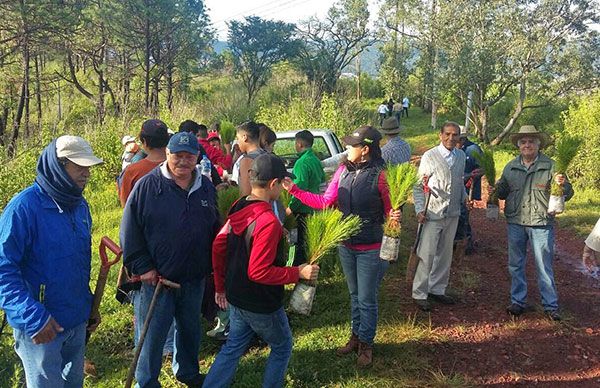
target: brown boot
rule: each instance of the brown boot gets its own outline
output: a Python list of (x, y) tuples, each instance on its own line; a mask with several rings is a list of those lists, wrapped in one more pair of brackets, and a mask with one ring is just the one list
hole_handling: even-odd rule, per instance
[(373, 349), (372, 345), (360, 341), (359, 346), (357, 364), (358, 368), (367, 368), (372, 366), (372, 360), (373, 358), (372, 353)]
[(95, 365), (91, 360), (85, 359), (84, 360), (84, 374), (87, 376), (93, 377), (97, 377), (97, 373)]
[(353, 351), (357, 351), (359, 344), (359, 340), (357, 335), (353, 333), (352, 333), (350, 338), (346, 345), (342, 347), (337, 349), (337, 353), (336, 351), (337, 356), (343, 356), (352, 353)]

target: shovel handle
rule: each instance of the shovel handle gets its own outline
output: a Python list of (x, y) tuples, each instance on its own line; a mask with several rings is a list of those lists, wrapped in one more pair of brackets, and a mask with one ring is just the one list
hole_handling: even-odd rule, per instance
[[(123, 253), (121, 248), (113, 241), (107, 236), (102, 236), (99, 247), (99, 255), (101, 260), (101, 264), (102, 268), (107, 268), (117, 263), (120, 259)], [(107, 253), (107, 248), (115, 254), (115, 258), (109, 261)]]

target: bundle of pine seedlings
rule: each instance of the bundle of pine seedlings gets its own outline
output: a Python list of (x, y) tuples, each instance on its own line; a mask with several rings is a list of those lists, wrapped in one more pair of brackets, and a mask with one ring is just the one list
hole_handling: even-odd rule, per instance
[(239, 197), (239, 188), (235, 186), (231, 186), (225, 189), (221, 189), (217, 191), (217, 205), (221, 218), (223, 222), (226, 220), (230, 209), (233, 204)]
[[(483, 170), (488, 186), (494, 187), (496, 180), (496, 169), (494, 157), (494, 152), (488, 148), (484, 148), (481, 153), (475, 153), (474, 158)], [(496, 220), (499, 216), (499, 203), (496, 191), (488, 196), (486, 210), (486, 218)]]
[[(355, 215), (344, 217), (341, 211), (329, 208), (322, 211), (314, 213), (306, 218), (306, 255), (308, 264), (316, 264), (325, 256), (336, 248), (339, 244), (360, 232), (361, 228), (361, 221), (359, 217)], [(309, 315), (311, 311), (316, 289), (316, 283), (312, 282), (303, 281), (296, 284), (290, 300), (290, 309), (298, 314)]]
[[(560, 174), (565, 176), (569, 166), (577, 153), (582, 142), (582, 140), (578, 138), (566, 135), (560, 138), (557, 142), (554, 155), (555, 165), (555, 176)], [(553, 176), (548, 207), (548, 213), (555, 214), (563, 213), (565, 201), (563, 186), (560, 185), (554, 180)]]
[[(397, 210), (408, 201), (409, 196), (418, 180), (418, 173), (416, 168), (412, 165), (408, 163), (403, 163), (399, 165), (388, 165), (386, 171), (386, 178), (389, 188), (389, 192), (392, 209)], [(400, 245), (401, 225), (398, 221), (391, 219), (388, 214), (384, 226), (384, 235), (380, 252), (380, 256), (383, 260), (392, 261), (397, 261)]]
[(219, 135), (221, 139), (222, 144), (231, 144), (235, 138), (236, 134), (236, 129), (234, 125), (234, 124), (227, 120), (223, 120), (220, 122), (220, 126)]

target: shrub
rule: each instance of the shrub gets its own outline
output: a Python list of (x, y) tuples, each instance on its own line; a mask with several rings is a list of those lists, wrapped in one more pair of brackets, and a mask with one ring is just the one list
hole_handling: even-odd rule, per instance
[(575, 184), (579, 187), (600, 187), (600, 169), (597, 168), (600, 163), (600, 91), (595, 94), (590, 96), (584, 97), (569, 107), (568, 111), (563, 114), (564, 130), (566, 134), (583, 139), (584, 143), (582, 151), (577, 154), (573, 160), (568, 171), (569, 175)]

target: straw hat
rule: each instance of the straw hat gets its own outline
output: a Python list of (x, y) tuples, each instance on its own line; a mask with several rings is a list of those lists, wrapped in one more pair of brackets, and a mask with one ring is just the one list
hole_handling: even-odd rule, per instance
[(520, 128), (518, 132), (510, 135), (510, 139), (513, 144), (518, 147), (518, 141), (523, 138), (526, 137), (536, 138), (540, 139), (540, 149), (544, 148), (549, 144), (550, 140), (547, 134), (543, 132), (539, 131), (532, 125), (525, 125)]

